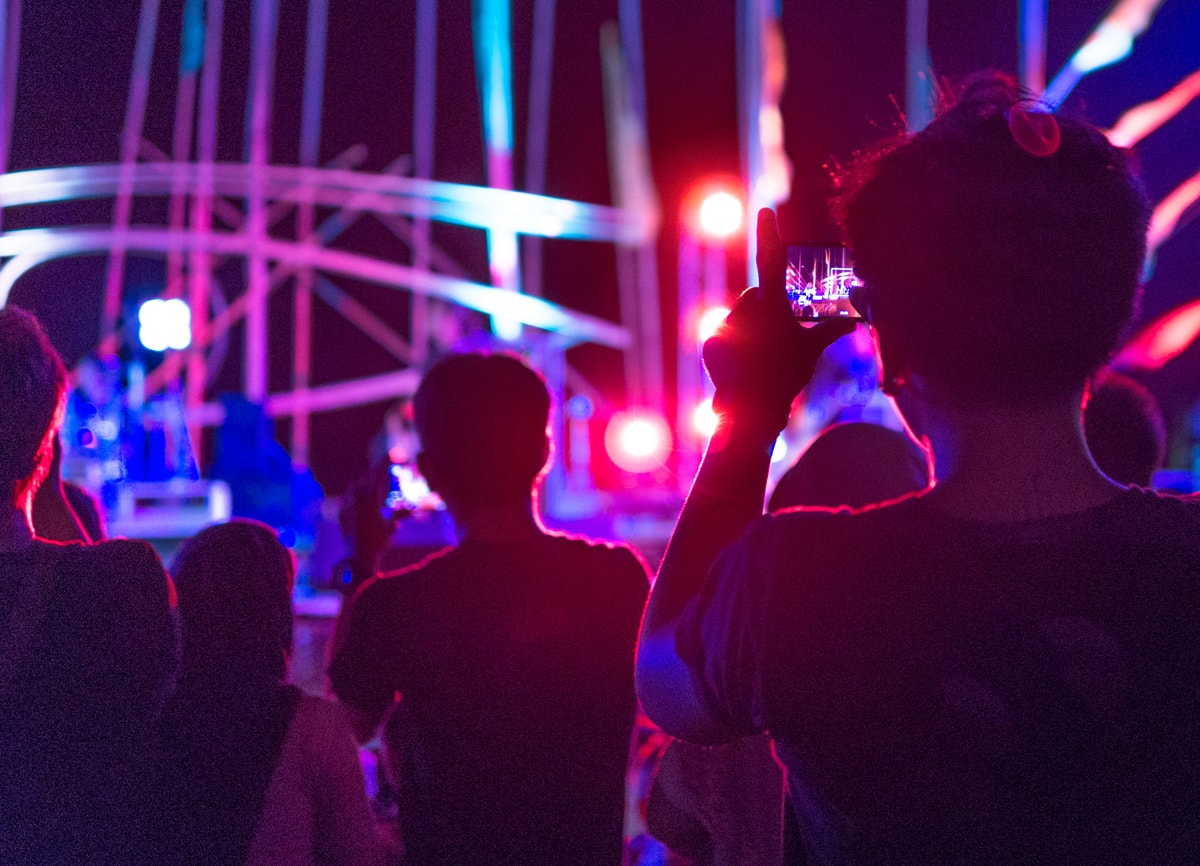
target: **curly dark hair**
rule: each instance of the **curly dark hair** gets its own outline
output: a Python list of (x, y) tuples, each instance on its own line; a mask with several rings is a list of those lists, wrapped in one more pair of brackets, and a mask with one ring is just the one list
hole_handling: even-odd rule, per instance
[(1056, 118), (1061, 140), (1051, 153), (1035, 153), (1010, 126), (1010, 110), (1043, 111), (1010, 77), (992, 71), (968, 78), (955, 102), (924, 130), (870, 157), (851, 170), (840, 206), (841, 220), (865, 285), (869, 313), (885, 344), (910, 368), (959, 400), (1023, 402), (1077, 391), (1111, 355), (1135, 314), (1150, 211), (1130, 154), (1110, 144), (1100, 130), (1079, 120)]

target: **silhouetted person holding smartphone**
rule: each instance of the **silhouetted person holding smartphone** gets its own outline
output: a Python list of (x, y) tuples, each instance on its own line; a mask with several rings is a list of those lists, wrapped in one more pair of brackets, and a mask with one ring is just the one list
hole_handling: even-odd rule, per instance
[(621, 861), (625, 771), (634, 719), (633, 654), (647, 583), (644, 565), (629, 548), (547, 533), (537, 520), (533, 492), (547, 462), (549, 395), (541, 377), (514, 356), (468, 354), (449, 357), (427, 371), (415, 396), (415, 423), (420, 438), (419, 469), (452, 514), (461, 542), (414, 567), (367, 581), (355, 596), (340, 632), (329, 676), (333, 689), (354, 720), (360, 742), (370, 740), (390, 712), (384, 736), (397, 782), (405, 864), (615, 864)]
[(936, 484), (927, 491), (863, 511), (760, 513), (772, 444), (823, 348), (850, 326), (836, 321), (807, 330), (791, 317), (784, 299), (782, 250), (770, 211), (759, 221), (759, 288), (744, 294), (705, 351), (722, 419), (676, 527), (643, 622), (638, 661), (638, 692), (649, 715), (673, 735), (714, 743), (769, 729), (789, 773), (792, 798), (810, 863), (1200, 863), (1200, 632), (1194, 624), (1200, 593), (1200, 504), (1118, 485), (1098, 471), (1083, 441), (1079, 409), (1088, 378), (1106, 362), (1134, 313), (1149, 209), (1128, 157), (1087, 124), (1048, 115), (1005, 77), (993, 73), (969, 81), (955, 107), (863, 168), (844, 201), (844, 224), (865, 288), (865, 310), (878, 340), (885, 388), (935, 456)]

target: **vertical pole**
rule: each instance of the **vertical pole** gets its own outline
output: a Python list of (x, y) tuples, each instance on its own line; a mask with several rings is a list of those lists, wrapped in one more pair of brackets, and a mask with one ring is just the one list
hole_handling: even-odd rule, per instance
[(265, 169), (269, 161), (271, 105), (276, 27), (276, 0), (255, 0), (253, 7), (253, 27), (250, 81), (247, 97), (249, 188), (247, 199), (247, 230), (251, 244), (247, 265), (247, 290), (248, 299), (246, 321), (244, 385), (245, 396), (251, 403), (264, 404), (267, 394), (267, 329), (268, 267), (261, 246), (267, 235), (265, 194)]
[(1040, 95), (1044, 92), (1046, 85), (1046, 25), (1048, 0), (1020, 0), (1019, 15), (1019, 57), (1020, 79), (1023, 86), (1033, 93)]
[[(429, 180), (433, 176), (436, 108), (436, 68), (437, 0), (418, 0), (415, 40), (415, 61), (413, 177)], [(423, 365), (428, 355), (430, 324), (430, 299), (423, 294), (411, 293), (410, 331), (411, 357), (414, 364)], [(431, 255), (431, 222), (424, 217), (413, 221), (413, 269), (420, 271), (429, 271)]]
[[(22, 6), (21, 0), (0, 0), (0, 176), (8, 171), (15, 114), (16, 83), (18, 66), (20, 25)], [(0, 230), (2, 230), (3, 202), (0, 200)]]
[[(513, 123), (512, 118), (511, 27), (511, 10), (508, 0), (475, 0), (474, 35), (477, 72), (479, 78), (486, 149), (487, 183), (492, 188), (511, 190), (513, 185), (512, 170)], [(488, 231), (489, 264), (493, 286), (520, 292), (519, 256), (516, 232), (503, 225), (492, 225)], [(493, 323), (503, 336), (516, 337), (520, 324), (494, 315)]]
[[(759, 208), (775, 204), (758, 200), (755, 195), (762, 169), (762, 157), (758, 116), (762, 100), (762, 70), (763, 10), (761, 0), (739, 0), (737, 7), (738, 83), (738, 115), (742, 154), (742, 169), (747, 192), (747, 211), (752, 225)], [(755, 270), (756, 234), (751, 229), (747, 234), (748, 285), (757, 283)]]
[[(540, 195), (545, 191), (546, 153), (549, 126), (551, 86), (553, 67), (553, 41), (556, 0), (536, 0), (534, 8), (533, 38), (526, 139), (526, 191)], [(542, 237), (530, 235), (523, 239), (525, 247), (524, 266), (524, 283), (527, 293), (538, 296), (542, 295)]]
[(124, 272), (126, 235), (131, 217), (133, 176), (142, 132), (149, 85), (159, 6), (159, 0), (143, 0), (139, 19), (134, 62), (130, 83), (122, 143), (122, 159), (114, 210), (114, 240), (107, 266), (101, 333), (103, 351), (112, 351), (117, 345), (116, 328), (119, 316)]
[(204, 401), (207, 376), (206, 352), (209, 340), (209, 296), (212, 278), (212, 258), (206, 244), (212, 233), (213, 170), (216, 150), (224, 0), (206, 0), (204, 42), (197, 129), (197, 183), (191, 202), (191, 222), (193, 233), (201, 239), (190, 254), (188, 288), (188, 302), (191, 313), (193, 341), (187, 357), (185, 398), (193, 447), (198, 468), (203, 466), (203, 427), (190, 420)]
[[(651, 407), (663, 407), (665, 400), (661, 316), (660, 312), (656, 236), (633, 251), (638, 307), (640, 391)], [(626, 158), (638, 159), (644, 163), (644, 177), (638, 178), (646, 187), (650, 186), (648, 153), (645, 144), (645, 131), (647, 118), (645, 77), (643, 56), (641, 0), (620, 0), (618, 11), (628, 104), (631, 118), (641, 132), (641, 154), (627, 154)], [(646, 197), (655, 198), (651, 187)]]
[(931, 61), (928, 42), (928, 0), (907, 0), (906, 31), (906, 103), (907, 125), (910, 132), (920, 131), (933, 119), (933, 83), (931, 79)]
[[(181, 232), (186, 220), (186, 186), (180, 168), (190, 157), (195, 108), (197, 76), (202, 60), (204, 33), (203, 0), (185, 0), (182, 16), (179, 79), (172, 143), (172, 180), (169, 207), (169, 225), (173, 232)], [(184, 251), (170, 250), (167, 257), (167, 270), (166, 297), (177, 297), (182, 293)]]
[[(632, 177), (631, 130), (632, 116), (630, 90), (619, 26), (609, 22), (601, 27), (600, 38), (612, 203), (630, 212), (643, 204), (637, 190), (637, 183)], [(626, 404), (633, 406), (645, 406), (643, 364), (648, 353), (643, 343), (642, 306), (639, 297), (638, 274), (635, 247), (618, 243), (616, 247), (617, 283), (620, 320), (633, 336), (633, 344), (623, 357)]]
[[(297, 398), (292, 427), (292, 462), (297, 469), (308, 465), (310, 429), (308, 390), (311, 380), (312, 358), (312, 297), (314, 274), (312, 268), (301, 268), (296, 275), (294, 352), (292, 385)], [(309, 0), (306, 36), (305, 67), (299, 160), (302, 166), (313, 167), (318, 163), (322, 106), (328, 5), (327, 0)], [(314, 222), (314, 206), (311, 195), (306, 195), (297, 210), (297, 235), (299, 240), (313, 244)], [(311, 184), (306, 190), (311, 193)]]

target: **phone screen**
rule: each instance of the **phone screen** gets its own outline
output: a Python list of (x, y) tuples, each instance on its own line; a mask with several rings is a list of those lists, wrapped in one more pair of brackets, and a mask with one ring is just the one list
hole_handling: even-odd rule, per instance
[(439, 497), (432, 493), (427, 483), (412, 464), (404, 463), (394, 463), (389, 466), (390, 486), (385, 508), (391, 511), (416, 511), (420, 509), (437, 509), (444, 507)]
[(854, 306), (854, 296), (861, 283), (855, 272), (849, 250), (843, 245), (820, 245), (804, 244), (787, 246), (786, 290), (796, 319), (807, 321), (836, 318), (864, 319), (863, 314)]

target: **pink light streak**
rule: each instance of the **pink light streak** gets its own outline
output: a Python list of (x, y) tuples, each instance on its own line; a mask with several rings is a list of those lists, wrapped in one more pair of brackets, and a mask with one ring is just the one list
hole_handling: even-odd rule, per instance
[(1190, 178), (1165, 197), (1153, 210), (1147, 237), (1147, 257), (1153, 256), (1161, 244), (1171, 237), (1176, 230), (1183, 213), (1200, 198), (1200, 171)]
[(1156, 370), (1191, 346), (1200, 334), (1200, 300), (1196, 300), (1175, 309), (1156, 320), (1144, 328), (1121, 349), (1111, 366), (1120, 370)]
[(1108, 134), (1109, 140), (1118, 147), (1132, 147), (1173, 118), (1200, 94), (1200, 71), (1198, 69), (1157, 99), (1145, 102), (1124, 113)]

